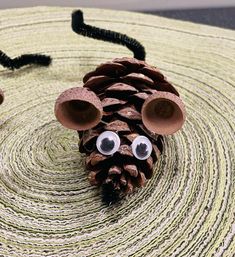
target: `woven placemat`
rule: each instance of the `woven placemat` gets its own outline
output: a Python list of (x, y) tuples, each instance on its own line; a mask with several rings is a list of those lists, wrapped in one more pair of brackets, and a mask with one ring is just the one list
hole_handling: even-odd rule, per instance
[(89, 185), (83, 157), (78, 150), (78, 137), (76, 132), (65, 129), (56, 121), (53, 111), (55, 99), (65, 89), (79, 85), (84, 74), (93, 69), (99, 64), (117, 57), (133, 55), (124, 47), (82, 37), (72, 32), (70, 25), (72, 8), (55, 8), (42, 7), (36, 8), (0, 11), (0, 48), (12, 57), (25, 53), (43, 53), (53, 56), (53, 64), (49, 68), (29, 67), (13, 72), (0, 68), (0, 87), (5, 91), (5, 102), (0, 108), (0, 257), (38, 256), (58, 257), (67, 256), (167, 256), (223, 256), (232, 257), (235, 252), (235, 169), (234, 165), (235, 117), (235, 75), (235, 32), (211, 27), (135, 13), (88, 9), (84, 9), (85, 20), (89, 24), (125, 33), (139, 40), (146, 48), (148, 63), (159, 67), (180, 92), (187, 109), (187, 120), (182, 130), (166, 139), (165, 151), (155, 167), (154, 175), (145, 188), (139, 190), (116, 206), (107, 207), (102, 204), (99, 190)]

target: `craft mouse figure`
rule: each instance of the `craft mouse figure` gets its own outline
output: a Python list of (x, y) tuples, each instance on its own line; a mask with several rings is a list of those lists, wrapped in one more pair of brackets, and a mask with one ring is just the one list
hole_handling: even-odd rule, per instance
[[(94, 70), (85, 75), (83, 79), (84, 84), (80, 87), (71, 88), (63, 92), (57, 99), (55, 105), (55, 114), (59, 122), (65, 127), (78, 131), (80, 140), (79, 145), (80, 152), (86, 154), (86, 168), (88, 172), (88, 179), (92, 185), (103, 186), (103, 200), (109, 204), (115, 202), (127, 194), (133, 192), (134, 188), (144, 186), (147, 180), (153, 176), (153, 165), (158, 159), (163, 149), (163, 136), (175, 133), (182, 127), (185, 120), (185, 107), (177, 91), (158, 69), (147, 64), (144, 60), (143, 48), (134, 41), (134, 47), (139, 49), (133, 53), (137, 56), (142, 56), (142, 58), (134, 58), (130, 57), (118, 58), (100, 65)], [(107, 35), (107, 31), (89, 26), (84, 24), (81, 11), (73, 12), (72, 21), (73, 30), (81, 34), (95, 38), (114, 42), (115, 40), (106, 39), (100, 34)], [(80, 25), (80, 32), (77, 30)]]

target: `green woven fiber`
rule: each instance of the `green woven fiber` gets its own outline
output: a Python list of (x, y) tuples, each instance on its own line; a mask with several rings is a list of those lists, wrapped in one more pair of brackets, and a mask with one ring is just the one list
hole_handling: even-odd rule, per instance
[(167, 257), (176, 256), (217, 256), (232, 257), (235, 252), (235, 160), (234, 156), (235, 126), (235, 61), (235, 32), (217, 28), (135, 13), (94, 9), (84, 9), (85, 20), (90, 24), (104, 28), (122, 32), (139, 40), (146, 48), (148, 63), (157, 66), (178, 89), (187, 108), (187, 120), (182, 130), (166, 139), (164, 154), (155, 166), (154, 175), (145, 188), (139, 190), (116, 206), (106, 207), (101, 203), (99, 190), (89, 185), (83, 157), (78, 150), (78, 137), (76, 132), (67, 130), (56, 121), (53, 110), (55, 100), (60, 93), (68, 88), (80, 85), (82, 77), (101, 63), (119, 57), (133, 55), (124, 47), (82, 37), (72, 32), (70, 25), (71, 8), (58, 8), (41, 7), (35, 8), (6, 10), (0, 11), (0, 48), (12, 57), (25, 53), (43, 53), (53, 56), (53, 64), (48, 68), (28, 67), (12, 72), (0, 67), (0, 87), (5, 91), (5, 102), (0, 107), (0, 257), (41, 257), (114, 256), (118, 257), (137, 256)]

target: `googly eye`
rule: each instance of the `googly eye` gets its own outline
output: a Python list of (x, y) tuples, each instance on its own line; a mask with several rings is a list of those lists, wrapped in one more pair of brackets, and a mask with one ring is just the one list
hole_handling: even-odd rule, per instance
[(137, 136), (132, 143), (131, 148), (132, 146), (132, 151), (135, 157), (140, 160), (144, 160), (148, 158), (151, 154), (152, 150), (152, 145), (150, 141), (147, 137), (143, 136)]
[(104, 155), (111, 155), (113, 154), (119, 149), (120, 145), (120, 139), (118, 135), (114, 132), (110, 131), (106, 131), (104, 132), (98, 136), (96, 143), (96, 146), (99, 152)]

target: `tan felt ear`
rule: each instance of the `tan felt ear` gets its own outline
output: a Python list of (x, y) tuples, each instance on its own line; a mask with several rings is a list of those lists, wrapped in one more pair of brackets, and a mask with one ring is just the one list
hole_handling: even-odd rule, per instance
[(148, 130), (155, 133), (162, 135), (167, 135), (172, 134), (179, 130), (182, 127), (186, 117), (185, 107), (182, 101), (179, 97), (174, 94), (167, 92), (158, 91), (158, 92), (151, 95), (146, 99), (142, 107), (142, 111), (141, 111), (143, 123)]
[(3, 103), (4, 99), (4, 94), (2, 90), (0, 88), (0, 105)]
[(65, 91), (57, 98), (55, 105), (55, 115), (58, 121), (65, 127), (76, 130), (81, 131), (89, 129), (96, 126), (101, 120), (103, 113), (102, 105), (100, 100), (95, 93), (85, 88), (79, 87), (75, 87), (77, 88), (72, 88)]

